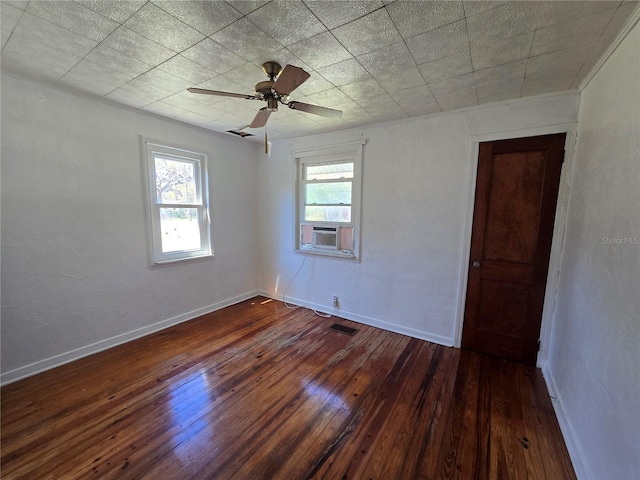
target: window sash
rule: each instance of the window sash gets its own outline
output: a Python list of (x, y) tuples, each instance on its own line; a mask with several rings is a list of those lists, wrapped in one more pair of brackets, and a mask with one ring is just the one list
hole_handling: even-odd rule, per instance
[[(311, 206), (323, 207), (324, 206), (338, 206), (351, 207), (353, 203), (353, 197), (354, 193), (353, 188), (355, 162), (350, 159), (334, 160), (329, 161), (320, 161), (316, 160), (310, 161), (301, 161), (301, 175), (300, 184), (303, 210), (306, 210), (306, 207)], [(318, 185), (320, 184), (350, 184), (350, 189), (349, 202), (308, 202), (308, 185)], [(350, 165), (351, 169), (350, 176), (331, 179), (307, 179), (309, 167), (327, 166), (336, 165)]]
[[(203, 248), (203, 243), (204, 239), (202, 233), (202, 217), (203, 213), (199, 207), (190, 207), (182, 210), (195, 210), (195, 221), (190, 217), (187, 223), (179, 217), (163, 216), (162, 210), (173, 210), (163, 206), (158, 206), (159, 222), (161, 237), (160, 247), (163, 255), (172, 254), (177, 254), (189, 252), (200, 252)], [(194, 235), (194, 229), (197, 228), (197, 235)], [(181, 237), (186, 237), (186, 243)], [(171, 248), (174, 246), (182, 248)]]
[[(192, 159), (181, 157), (174, 155), (168, 155), (163, 153), (153, 152), (153, 160), (151, 163), (153, 170), (153, 177), (156, 182), (157, 176), (156, 160), (158, 159), (189, 164), (193, 166), (194, 174), (194, 184), (195, 190), (194, 201), (189, 203), (185, 202), (179, 205), (202, 205), (203, 196), (202, 195), (202, 184), (201, 171), (202, 167), (201, 162), (197, 159)], [(166, 202), (159, 199), (157, 194), (154, 199), (156, 204), (168, 204), (171, 202)]]
[[(353, 182), (350, 181), (346, 182), (304, 182), (302, 185), (303, 202), (305, 206), (313, 205), (320, 206), (334, 205), (339, 206), (351, 206), (353, 202)], [(337, 202), (310, 202), (308, 199), (310, 191), (307, 187), (310, 185), (323, 185), (327, 183), (334, 184), (334, 185), (341, 184), (349, 184), (349, 201), (347, 202), (335, 201)], [(338, 197), (342, 193), (338, 190), (334, 192)]]

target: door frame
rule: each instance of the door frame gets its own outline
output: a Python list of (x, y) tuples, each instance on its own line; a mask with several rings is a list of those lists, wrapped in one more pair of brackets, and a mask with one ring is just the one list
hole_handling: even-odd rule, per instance
[(565, 154), (561, 173), (553, 232), (552, 243), (540, 331), (540, 348), (537, 358), (536, 364), (540, 369), (546, 362), (548, 355), (560, 268), (561, 253), (566, 223), (567, 208), (577, 133), (577, 122), (573, 123), (470, 136), (470, 155), (465, 222), (463, 228), (463, 242), (460, 254), (457, 312), (455, 322), (454, 347), (461, 348), (469, 267), (472, 228), (475, 203), (476, 181), (478, 164), (479, 144), (485, 142), (561, 133), (566, 133), (565, 148)]

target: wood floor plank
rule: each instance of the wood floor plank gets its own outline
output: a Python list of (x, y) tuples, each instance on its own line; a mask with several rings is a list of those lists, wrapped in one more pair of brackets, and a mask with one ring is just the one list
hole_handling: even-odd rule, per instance
[(479, 400), (479, 376), (481, 359), (477, 356), (463, 355), (460, 362), (452, 397), (446, 431), (442, 439), (439, 458), (437, 463), (439, 470), (436, 478), (448, 479), (453, 478), (473, 478), (475, 474), (475, 467), (478, 462), (484, 462), (482, 444), (478, 442), (476, 430), (477, 422), (477, 407)]
[(528, 478), (526, 463), (526, 457), (528, 450), (528, 443), (524, 440), (530, 437), (525, 428), (522, 416), (522, 410), (523, 406), (518, 385), (517, 370), (513, 364), (501, 359), (490, 359), (495, 362), (495, 366), (490, 367), (494, 370), (499, 370), (502, 374), (499, 388), (503, 390), (501, 396), (505, 399), (501, 404), (500, 419), (503, 423), (505, 434), (503, 441), (503, 449), (505, 453), (506, 467), (511, 478)]
[(406, 366), (406, 377), (404, 385), (400, 386), (400, 391), (409, 393), (405, 395), (399, 395), (391, 407), (391, 412), (386, 418), (381, 430), (372, 446), (371, 453), (365, 469), (358, 475), (365, 478), (378, 476), (382, 478), (392, 479), (401, 471), (405, 463), (412, 463), (407, 451), (414, 433), (414, 427), (421, 412), (420, 397), (421, 387), (424, 383), (424, 366), (429, 364), (434, 352), (434, 346), (427, 344), (421, 344), (415, 356)]
[[(411, 435), (407, 440), (408, 444), (404, 449), (404, 460), (401, 468), (396, 475), (396, 479), (415, 478), (420, 478), (420, 470), (422, 462), (432, 452), (428, 446), (429, 434), (432, 430), (433, 424), (437, 422), (437, 412), (440, 406), (439, 399), (446, 387), (447, 377), (451, 371), (451, 366), (454, 360), (453, 350), (431, 345), (430, 346), (434, 351), (427, 366), (423, 369), (423, 377), (419, 389), (414, 396), (414, 401), (411, 407), (416, 420), (411, 425), (407, 424), (407, 428), (411, 428)], [(402, 445), (398, 444), (395, 448), (402, 449)]]
[[(341, 355), (339, 360), (330, 362), (327, 366), (333, 373), (320, 383), (310, 386), (308, 393), (327, 405), (329, 411), (315, 429), (301, 436), (302, 431), (293, 434), (293, 447), (288, 451), (282, 449), (283, 454), (273, 478), (287, 474), (291, 475), (295, 478), (303, 478), (326, 461), (327, 457), (347, 439), (362, 417), (357, 399), (371, 383), (371, 375), (368, 370), (382, 354), (392, 352), (395, 339), (391, 337), (381, 338), (372, 328), (362, 332), (361, 343), (354, 342), (351, 355)], [(255, 478), (256, 472), (247, 472), (249, 478)], [(237, 472), (241, 479), (244, 473), (241, 469)]]
[[(376, 415), (382, 406), (380, 395), (384, 395), (385, 390), (383, 387), (387, 381), (387, 377), (394, 367), (395, 360), (407, 347), (408, 339), (397, 335), (384, 350), (385, 355), (372, 357), (368, 369), (370, 382), (359, 392), (352, 409), (353, 413), (349, 423), (344, 428), (344, 433), (340, 432), (323, 453), (322, 457), (317, 460), (312, 467), (302, 478), (350, 478), (348, 472), (344, 473), (345, 465), (347, 470), (354, 464), (359, 465), (359, 461), (363, 455), (367, 455), (368, 451), (365, 444), (371, 436), (367, 433), (376, 419)], [(344, 441), (346, 436), (349, 441)]]
[[(125, 417), (130, 417), (136, 406), (143, 410), (150, 403), (154, 402), (157, 394), (166, 393), (167, 388), (163, 381), (172, 380), (171, 388), (178, 387), (181, 376), (191, 375), (189, 368), (194, 369), (192, 362), (186, 362), (178, 368), (173, 363), (159, 367), (166, 369), (170, 373), (155, 375), (148, 374), (143, 378), (134, 375), (129, 390), (125, 389), (117, 394), (111, 395), (107, 403), (106, 394), (101, 396), (100, 401), (86, 402), (80, 404), (74, 415), (65, 417), (60, 414), (52, 417), (58, 421), (54, 428), (49, 428), (51, 417), (45, 415), (46, 419), (42, 421), (43, 426), (40, 430), (44, 437), (26, 445), (25, 450), (30, 451), (36, 451), (40, 445), (45, 445), (47, 452), (37, 457), (37, 461), (31, 461), (32, 466), (38, 462), (45, 464), (45, 468), (50, 468), (47, 455), (55, 451), (57, 445), (65, 455), (74, 443), (78, 443), (78, 449), (85, 449), (90, 445), (85, 442), (99, 438), (96, 433), (110, 424), (119, 425)], [(6, 460), (11, 458), (9, 449), (3, 449), (3, 455)], [(54, 456), (60, 461), (64, 461), (59, 454)], [(105, 412), (103, 399), (108, 405)], [(54, 411), (56, 403), (51, 402)], [(94, 431), (87, 431), (91, 425)], [(2, 472), (7, 473), (6, 465)], [(67, 399), (67, 403), (76, 401)], [(95, 424), (97, 418), (101, 423)], [(47, 390), (43, 396), (49, 395)], [(69, 424), (66, 419), (74, 423)], [(101, 413), (96, 417), (96, 412)], [(211, 350), (215, 353), (215, 347)]]
[[(167, 465), (159, 458), (175, 451), (190, 451), (191, 457), (197, 449), (191, 445), (202, 439), (207, 447), (222, 448), (228, 446), (232, 435), (247, 431), (243, 426), (252, 419), (246, 415), (246, 405), (250, 405), (253, 411), (257, 414), (258, 396), (260, 404), (267, 404), (273, 396), (263, 394), (270, 384), (278, 384), (291, 372), (276, 366), (288, 360), (285, 352), (278, 349), (275, 345), (292, 342), (300, 337), (300, 333), (271, 338), (263, 337), (260, 343), (253, 348), (237, 354), (234, 361), (212, 371), (202, 373), (208, 374), (206, 378), (201, 374), (196, 377), (200, 384), (202, 401), (187, 392), (172, 390), (169, 402), (165, 407), (169, 414), (165, 422), (160, 422), (151, 442), (144, 442), (144, 435), (135, 441), (144, 446), (134, 458), (111, 458), (108, 465), (102, 464), (102, 472), (111, 471), (114, 465), (127, 463), (129, 472), (143, 472), (147, 467), (148, 455), (153, 454), (158, 469), (163, 475), (176, 466), (172, 460)], [(219, 437), (228, 432), (224, 442), (210, 440), (207, 435), (213, 428)], [(180, 467), (180, 471), (187, 469), (197, 471), (197, 461), (193, 460), (185, 467)], [(179, 409), (181, 404), (193, 404), (194, 408), (192, 412)], [(319, 328), (314, 324), (310, 324), (307, 332), (300, 332), (304, 334)], [(318, 342), (319, 336), (307, 338), (308, 343)], [(275, 399), (279, 398), (277, 391), (272, 389)], [(167, 432), (163, 432), (167, 424), (172, 424)], [(304, 344), (298, 343), (299, 349), (304, 349)], [(241, 367), (235, 366), (236, 362), (241, 363)], [(216, 386), (212, 389), (208, 388), (211, 384)], [(208, 458), (206, 448), (203, 454)]]
[[(234, 387), (234, 400), (227, 401), (225, 406), (208, 412), (203, 418), (198, 420), (199, 424), (206, 425), (206, 429), (192, 436), (179, 445), (179, 451), (189, 451), (191, 460), (188, 465), (181, 466), (176, 474), (183, 478), (196, 474), (207, 465), (212, 457), (220, 467), (233, 460), (238, 461), (238, 451), (244, 455), (247, 449), (251, 449), (251, 441), (260, 444), (264, 441), (254, 437), (274, 429), (274, 415), (288, 416), (296, 406), (285, 404), (291, 397), (282, 394), (293, 389), (299, 390), (300, 386), (299, 378), (309, 376), (310, 366), (322, 359), (329, 360), (331, 353), (329, 342), (333, 340), (333, 336), (325, 331), (323, 334), (308, 335), (295, 342), (292, 337), (285, 342), (280, 342), (280, 349), (272, 355), (278, 355), (278, 362), (265, 351), (261, 360), (270, 367), (265, 371), (256, 371), (249, 381)], [(169, 456), (167, 465), (162, 461), (145, 474), (150, 478), (159, 473), (165, 473), (176, 467)], [(214, 430), (223, 441), (212, 442), (207, 436), (208, 430)], [(258, 417), (262, 420), (258, 424), (254, 417)], [(332, 348), (338, 348), (343, 344), (338, 344)]]
[[(398, 396), (402, 394), (400, 386), (405, 383), (408, 364), (416, 355), (420, 342), (412, 338), (400, 354), (393, 366), (384, 377), (384, 381), (367, 395), (364, 400), (368, 400), (363, 414), (367, 421), (354, 435), (354, 439), (358, 444), (360, 449), (357, 455), (349, 461), (343, 474), (343, 478), (359, 478), (371, 460), (374, 453), (374, 446), (386, 422), (387, 417), (392, 411)], [(342, 465), (336, 465), (339, 470)]]
[[(250, 438), (249, 446), (244, 454), (246, 458), (251, 458), (251, 469), (246, 465), (250, 463), (237, 462), (244, 466), (238, 470), (211, 469), (211, 465), (206, 467), (207, 473), (214, 473), (217, 478), (274, 478), (276, 471), (281, 469), (283, 462), (297, 450), (305, 453), (296, 467), (302, 469), (321, 454), (323, 444), (305, 441), (305, 437), (317, 439), (327, 423), (340, 424), (348, 417), (350, 396), (344, 391), (347, 386), (353, 388), (351, 381), (357, 366), (365, 363), (372, 353), (364, 345), (376, 331), (369, 329), (349, 342), (350, 346), (335, 351), (325, 363), (326, 367), (319, 369), (314, 373), (308, 372), (299, 384), (293, 386), (293, 390), (289, 396), (293, 401), (287, 405), (286, 415), (275, 411), (276, 416), (267, 428), (259, 429), (258, 435)], [(266, 442), (277, 447), (277, 451), (261, 450), (256, 447)], [(344, 342), (344, 336), (332, 332), (336, 339)], [(307, 419), (303, 424), (298, 423), (300, 418)]]
[[(574, 474), (540, 371), (494, 358), (437, 345), (341, 319), (324, 319), (303, 308), (287, 308), (280, 302), (258, 297), (7, 386), (1, 389), (1, 432), (0, 473), (3, 479), (109, 479), (343, 479), (574, 479)], [(359, 330), (352, 337), (328, 328), (335, 321)]]
[[(38, 463), (50, 470), (55, 462), (65, 464), (65, 456), (73, 457), (74, 449), (87, 452), (92, 444), (98, 443), (97, 450), (104, 449), (105, 442), (121, 430), (144, 420), (150, 414), (153, 420), (157, 420), (158, 410), (162, 411), (163, 404), (150, 411), (146, 407), (161, 402), (160, 395), (164, 398), (175, 396), (183, 380), (192, 380), (193, 374), (199, 370), (204, 359), (194, 353), (195, 358), (199, 358), (200, 362), (193, 360), (184, 363), (179, 369), (176, 365), (171, 365), (169, 374), (147, 375), (143, 378), (135, 377), (136, 381), (130, 385), (136, 385), (136, 390), (125, 389), (118, 395), (109, 396), (109, 405), (103, 404), (104, 397), (77, 411), (76, 415), (60, 418), (54, 429), (48, 428), (51, 418), (43, 422), (42, 432), (49, 434), (42, 438), (29, 443), (22, 449), (30, 451), (37, 450), (41, 445), (45, 445), (47, 451), (38, 456), (37, 462), (31, 461), (32, 468)], [(169, 392), (163, 382), (171, 380), (171, 389)], [(240, 355), (242, 350), (237, 345), (234, 349), (235, 355)], [(58, 446), (64, 455), (53, 455)], [(146, 432), (148, 427), (135, 429), (135, 431)], [(142, 411), (146, 414), (136, 416), (137, 411)], [(79, 427), (74, 427), (75, 423), (68, 423), (67, 420), (77, 423)], [(160, 423), (161, 428), (166, 428), (165, 424)], [(6, 458), (11, 460), (11, 455), (7, 454)], [(247, 346), (252, 346), (252, 342), (247, 342)], [(226, 357), (227, 362), (233, 357)], [(96, 412), (101, 413), (96, 418)], [(215, 353), (216, 349), (209, 350)], [(286, 328), (281, 334), (287, 332)], [(89, 429), (90, 424), (94, 428)]]
[(440, 453), (450, 421), (457, 421), (451, 417), (451, 403), (455, 387), (458, 382), (461, 366), (461, 358), (465, 352), (456, 352), (451, 357), (451, 361), (446, 370), (445, 377), (439, 395), (433, 399), (433, 405), (425, 434), (421, 441), (421, 449), (417, 460), (418, 466), (416, 478), (425, 479), (437, 479), (441, 468), (441, 463)]
[[(11, 385), (5, 387), (5, 393), (14, 399), (14, 405), (20, 405), (19, 414), (10, 410), (11, 405), (3, 402), (2, 411), (7, 414), (3, 417), (2, 427), (4, 438), (10, 438), (14, 429), (19, 430), (23, 439), (25, 429), (37, 424), (37, 430), (41, 431), (49, 423), (61, 426), (61, 419), (68, 413), (61, 407), (65, 405), (75, 405), (81, 402), (85, 403), (91, 412), (95, 407), (96, 393), (104, 401), (126, 396), (129, 390), (139, 388), (138, 383), (144, 379), (163, 380), (170, 378), (203, 360), (199, 355), (203, 350), (210, 356), (218, 356), (218, 350), (225, 352), (230, 351), (240, 335), (252, 335), (252, 330), (242, 324), (237, 331), (222, 337), (227, 341), (216, 349), (207, 339), (193, 339), (188, 350), (180, 348), (180, 333), (182, 324), (175, 327), (132, 343), (103, 352), (98, 356), (93, 356)], [(29, 393), (35, 378), (42, 379), (36, 388), (47, 393), (35, 399)], [(121, 382), (115, 373), (123, 368), (127, 369), (127, 375)], [(75, 375), (76, 368), (83, 368), (83, 376)], [(129, 356), (135, 356), (136, 363), (128, 362)], [(99, 359), (100, 364), (92, 365), (93, 359)], [(12, 441), (12, 446), (17, 447), (20, 443)], [(247, 312), (247, 320), (251, 319), (251, 312)], [(74, 417), (78, 417), (78, 412), (74, 409)], [(22, 392), (26, 392), (27, 398), (23, 398)], [(201, 318), (193, 321), (203, 323)], [(210, 320), (215, 321), (212, 315)]]

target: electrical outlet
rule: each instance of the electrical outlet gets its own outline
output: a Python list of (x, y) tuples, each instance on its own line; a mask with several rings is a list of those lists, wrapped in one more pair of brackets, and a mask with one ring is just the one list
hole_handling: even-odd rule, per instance
[(338, 296), (334, 296), (333, 299), (333, 306), (336, 307), (339, 305), (339, 300)]

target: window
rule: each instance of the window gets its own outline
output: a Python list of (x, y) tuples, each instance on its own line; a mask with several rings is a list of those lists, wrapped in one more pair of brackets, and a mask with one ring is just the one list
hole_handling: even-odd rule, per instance
[(363, 142), (320, 150), (313, 150), (295, 153), (297, 163), (296, 251), (354, 259), (358, 259), (359, 238), (360, 174)]
[(212, 256), (212, 250), (209, 218), (206, 155), (152, 143), (145, 140), (146, 166), (148, 175), (149, 211), (151, 234), (151, 266), (173, 263), (179, 261)]

